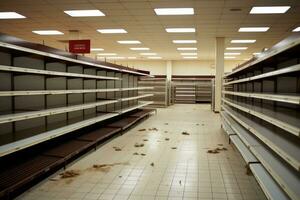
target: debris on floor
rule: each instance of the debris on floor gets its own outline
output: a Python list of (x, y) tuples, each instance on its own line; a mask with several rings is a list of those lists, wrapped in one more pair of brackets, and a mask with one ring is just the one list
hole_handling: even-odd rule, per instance
[(227, 151), (228, 149), (224, 147), (220, 148), (218, 147), (207, 151), (207, 153), (216, 154), (221, 152), (219, 151)]
[(213, 150), (208, 150), (207, 153), (215, 154), (219, 153), (219, 151), (215, 149)]
[(199, 126), (198, 122), (196, 125)]
[(143, 141), (148, 141), (148, 139), (143, 139)]
[(168, 131), (164, 131), (164, 133), (168, 133)]
[(168, 125), (168, 123), (165, 123), (165, 125)]
[(145, 145), (142, 143), (135, 143), (134, 147), (138, 147), (136, 148), (140, 147), (143, 147)]
[(153, 168), (154, 167), (154, 163), (153, 162), (150, 164)]
[(252, 172), (249, 166), (250, 165), (245, 165), (246, 171), (246, 175), (251, 176), (252, 176)]
[(146, 156), (147, 155), (143, 153), (139, 154), (142, 156)]
[(146, 131), (146, 129), (144, 128), (142, 129), (137, 130), (141, 132), (143, 131)]
[(180, 186), (182, 182), (181, 183), (181, 179), (179, 182)]
[(204, 126), (204, 124), (200, 124), (203, 126)]
[(138, 155), (140, 154), (136, 152), (134, 153), (132, 154), (134, 155)]
[(60, 178), (64, 179), (67, 178), (72, 178), (80, 175), (80, 172), (76, 170), (68, 170), (60, 174)]
[(150, 128), (147, 130), (152, 131), (158, 131), (158, 129), (154, 127), (155, 128)]
[(167, 141), (171, 140), (169, 138), (165, 138), (166, 142)]
[(184, 131), (183, 130), (182, 135), (190, 135), (188, 132)]
[(223, 146), (223, 144), (218, 144), (218, 146)]
[(118, 147), (113, 147), (115, 151), (122, 151), (122, 149)]
[(122, 178), (122, 176), (119, 176), (119, 178)]
[(95, 164), (91, 167), (94, 169), (98, 170), (102, 172), (108, 173), (110, 171), (111, 167), (118, 165), (129, 165), (129, 163), (127, 162), (122, 162), (124, 163), (120, 163), (104, 164)]
[(177, 147), (171, 147), (171, 149), (177, 149)]

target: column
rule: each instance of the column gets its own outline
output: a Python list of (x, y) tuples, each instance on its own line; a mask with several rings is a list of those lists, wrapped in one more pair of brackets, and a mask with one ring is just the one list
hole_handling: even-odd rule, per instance
[(216, 66), (215, 85), (215, 106), (214, 111), (216, 112), (220, 112), (221, 110), (221, 99), (222, 83), (222, 79), (224, 72), (224, 37), (218, 37), (216, 38), (215, 57)]
[(168, 60), (166, 64), (166, 72), (167, 84), (166, 91), (167, 95), (166, 102), (167, 100), (167, 105), (170, 105), (171, 103), (171, 91), (172, 93), (171, 88), (172, 90), (171, 86), (172, 72), (172, 61), (170, 60)]

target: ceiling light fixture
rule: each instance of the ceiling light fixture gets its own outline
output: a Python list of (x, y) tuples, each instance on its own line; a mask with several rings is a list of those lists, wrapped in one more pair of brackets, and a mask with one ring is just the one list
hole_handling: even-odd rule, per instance
[(268, 31), (270, 27), (240, 27), (238, 32), (264, 32)]
[(173, 43), (182, 44), (188, 44), (197, 43), (197, 41), (195, 40), (173, 40)]
[(156, 56), (151, 56), (146, 58), (150, 59), (162, 59), (162, 57)]
[(141, 44), (141, 42), (136, 40), (120, 40), (122, 41), (117, 41), (118, 43), (123, 44)]
[(158, 15), (194, 15), (194, 9), (192, 8), (155, 8), (154, 10), (157, 16)]
[(61, 35), (65, 34), (61, 32), (56, 30), (36, 30), (31, 32), (33, 32), (33, 33), (41, 35)]
[(231, 40), (231, 43), (254, 43), (257, 41), (255, 40)]
[(111, 57), (106, 57), (106, 59), (125, 59), (125, 57), (118, 56), (115, 56)]
[(293, 32), (300, 32), (300, 27), (298, 27), (294, 29)]
[(136, 57), (126, 57), (129, 59), (136, 59)]
[(143, 47), (134, 47), (129, 49), (139, 51), (147, 50), (151, 50), (149, 48)]
[(189, 56), (197, 55), (197, 53), (179, 53), (182, 55), (188, 55), (186, 56), (191, 55)]
[(91, 51), (104, 51), (104, 49), (102, 48), (91, 48)]
[(177, 49), (177, 50), (182, 51), (188, 51), (193, 50), (197, 50), (197, 48), (195, 47), (180, 47), (178, 48)]
[(103, 34), (111, 34), (109, 33), (114, 34), (122, 33), (126, 33), (128, 32), (124, 29), (97, 29), (97, 31)]
[(14, 12), (0, 12), (0, 19), (19, 19), (26, 18), (26, 17), (18, 13)]
[(67, 10), (63, 12), (65, 13), (72, 17), (90, 17), (101, 16), (105, 16), (105, 14), (99, 10)]
[(166, 30), (165, 28), (166, 32), (171, 33), (191, 33), (196, 32), (195, 28), (166, 28)]
[(245, 50), (249, 47), (227, 47), (226, 50)]
[(226, 56), (223, 58), (228, 59), (233, 59), (237, 57), (232, 56)]
[(287, 12), (290, 8), (290, 6), (259, 6), (257, 7), (252, 7), (251, 12), (250, 10), (250, 14), (281, 14)]
[(236, 52), (228, 52), (224, 53), (224, 55), (240, 55), (242, 53)]

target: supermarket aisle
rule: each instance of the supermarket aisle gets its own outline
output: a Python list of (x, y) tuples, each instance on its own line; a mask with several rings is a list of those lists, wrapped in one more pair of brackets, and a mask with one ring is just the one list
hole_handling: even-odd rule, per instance
[[(202, 104), (200, 105), (176, 105), (163, 109), (159, 109), (158, 113), (121, 136), (109, 142), (71, 166), (66, 170), (74, 170), (69, 175), (73, 178), (62, 178), (58, 173), (24, 194), (18, 199), (51, 199), (55, 200), (66, 199), (83, 199), (87, 200), (100, 199), (196, 199), (233, 199), (237, 200), (266, 199), (252, 175), (247, 175), (243, 160), (235, 150), (229, 144), (220, 128), (220, 120), (218, 115), (211, 112), (209, 105)], [(216, 154), (206, 152), (219, 147), (225, 149)]]

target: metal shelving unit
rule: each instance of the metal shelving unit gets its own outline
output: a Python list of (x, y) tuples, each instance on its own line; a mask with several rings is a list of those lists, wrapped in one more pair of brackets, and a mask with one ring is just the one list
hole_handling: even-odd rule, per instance
[(154, 95), (147, 97), (149, 98), (145, 98), (145, 100), (153, 101), (153, 104), (149, 105), (152, 107), (166, 107), (170, 105), (170, 85), (165, 76), (157, 76), (155, 77), (140, 77), (139, 81), (139, 85), (142, 86), (144, 86), (146, 88), (150, 86), (154, 89), (152, 91), (146, 90), (139, 90), (139, 94), (147, 95), (147, 94), (151, 93)]
[(237, 67), (234, 71), (224, 76), (222, 96), (222, 110), (221, 114), (222, 122), (222, 126), (229, 139), (237, 148), (241, 154), (268, 198), (269, 199), (289, 199), (296, 200), (300, 199), (300, 193), (299, 189), (300, 181), (300, 83), (300, 59), (299, 55), (300, 49), (300, 34), (295, 34), (290, 37), (282, 41), (261, 55), (242, 65)]
[(0, 89), (0, 129), (2, 130), (0, 136), (0, 157), (32, 146), (80, 129), (115, 117), (148, 105), (153, 102), (139, 101), (154, 95), (150, 93), (142, 95), (137, 94), (139, 90), (151, 91), (154, 87), (140, 87), (137, 79), (141, 76), (149, 76), (148, 72), (140, 71), (109, 63), (97, 61), (84, 57), (72, 54), (48, 47), (42, 45), (30, 43), (19, 39), (0, 35), (0, 76), (1, 80)]

